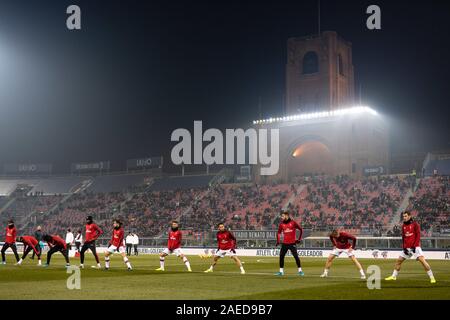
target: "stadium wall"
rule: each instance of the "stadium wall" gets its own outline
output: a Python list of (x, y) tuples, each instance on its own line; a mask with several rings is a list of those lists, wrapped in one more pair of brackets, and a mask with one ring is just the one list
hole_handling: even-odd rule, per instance
[[(397, 259), (401, 251), (399, 250), (353, 250), (357, 259)], [(238, 256), (247, 257), (278, 257), (280, 253), (280, 249), (274, 248), (258, 249), (237, 249), (236, 252)], [(301, 258), (327, 258), (332, 251), (333, 250), (310, 249), (299, 249), (298, 253)], [(217, 248), (183, 248), (182, 250), (185, 255), (200, 255), (204, 257), (212, 256), (215, 252)], [(424, 251), (424, 255), (427, 260), (450, 260), (450, 251), (445, 251)], [(137, 249), (140, 254), (160, 254), (166, 247), (142, 247)], [(106, 247), (97, 247), (97, 253), (103, 253), (106, 251)], [(70, 250), (70, 257), (74, 257), (76, 250)], [(19, 244), (17, 245), (19, 251), (23, 250), (23, 246)], [(339, 258), (347, 258), (343, 253)], [(8, 250), (6, 254), (12, 254), (12, 251)], [(287, 256), (292, 255), (288, 251)]]
[[(354, 253), (358, 259), (397, 259), (401, 251), (397, 250), (355, 250)], [(237, 249), (236, 252), (238, 256), (249, 257), (279, 257), (280, 249)], [(326, 250), (314, 249), (310, 250), (306, 249), (299, 249), (298, 252), (300, 257), (305, 258), (327, 258), (332, 251), (333, 250)], [(429, 260), (450, 260), (450, 251), (424, 251), (425, 258)], [(214, 248), (183, 248), (182, 250), (185, 255), (213, 255), (217, 249)], [(143, 254), (158, 254), (166, 248), (139, 248), (139, 252)], [(347, 258), (344, 253), (338, 258)], [(103, 252), (107, 248), (102, 248)], [(291, 256), (290, 252), (286, 255)]]

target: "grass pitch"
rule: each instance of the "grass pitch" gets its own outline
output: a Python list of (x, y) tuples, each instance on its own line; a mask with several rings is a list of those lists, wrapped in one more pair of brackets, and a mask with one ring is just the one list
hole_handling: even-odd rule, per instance
[[(419, 263), (414, 261), (406, 261), (396, 282), (381, 281), (381, 290), (369, 290), (365, 281), (359, 279), (359, 273), (349, 259), (336, 259), (327, 279), (319, 278), (323, 270), (325, 259), (303, 258), (302, 263), (305, 276), (301, 277), (296, 274), (296, 267), (292, 257), (286, 257), (285, 275), (279, 278), (273, 274), (278, 271), (278, 259), (273, 257), (241, 257), (247, 274), (241, 275), (236, 265), (227, 257), (220, 260), (213, 273), (202, 273), (210, 266), (211, 258), (203, 259), (197, 256), (189, 256), (193, 272), (188, 274), (181, 259), (171, 256), (166, 258), (165, 272), (154, 271), (159, 265), (158, 255), (145, 255), (129, 257), (135, 271), (127, 272), (120, 256), (115, 255), (111, 259), (111, 269), (107, 271), (92, 269), (91, 265), (95, 265), (92, 255), (88, 255), (85, 264), (86, 268), (81, 271), (81, 290), (69, 290), (66, 285), (69, 274), (65, 271), (63, 257), (58, 254), (52, 258), (52, 265), (48, 268), (37, 267), (36, 260), (26, 259), (22, 266), (14, 266), (14, 257), (7, 255), (7, 265), (0, 265), (0, 299), (162, 299), (172, 300), (181, 299), (316, 299), (324, 300), (331, 299), (450, 299), (450, 261), (429, 261), (438, 283), (433, 285)], [(381, 269), (382, 279), (391, 274), (394, 264), (394, 260), (370, 259), (360, 259), (365, 270), (370, 265), (378, 265)], [(80, 262), (74, 257), (70, 262), (75, 266)]]

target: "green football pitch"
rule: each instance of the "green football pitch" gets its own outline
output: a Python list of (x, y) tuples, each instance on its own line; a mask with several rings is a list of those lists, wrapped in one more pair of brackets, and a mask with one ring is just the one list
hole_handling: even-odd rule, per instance
[[(278, 271), (278, 259), (274, 257), (242, 257), (247, 274), (241, 275), (232, 260), (228, 258), (221, 259), (213, 272), (206, 275), (203, 271), (209, 267), (210, 258), (204, 259), (197, 256), (190, 256), (193, 273), (188, 273), (180, 259), (173, 256), (166, 258), (166, 272), (153, 271), (159, 266), (158, 255), (143, 255), (129, 258), (135, 270), (127, 273), (120, 256), (113, 256), (111, 260), (111, 269), (107, 271), (90, 268), (94, 263), (92, 255), (88, 256), (85, 269), (81, 270), (81, 289), (67, 289), (67, 281), (70, 276), (66, 271), (62, 257), (58, 254), (53, 257), (52, 264), (49, 268), (38, 267), (35, 260), (25, 259), (23, 266), (15, 266), (11, 255), (7, 256), (8, 265), (0, 265), (0, 299), (165, 299), (169, 300), (180, 299), (321, 299), (450, 299), (450, 261), (430, 261), (437, 283), (431, 285), (426, 274), (419, 263), (414, 261), (406, 261), (396, 282), (388, 282), (381, 280), (381, 289), (368, 290), (366, 281), (359, 279), (359, 274), (349, 259), (339, 259), (335, 261), (328, 278), (319, 278), (326, 259), (307, 258), (301, 259), (305, 276), (301, 277), (296, 274), (296, 267), (292, 257), (286, 257), (285, 275), (279, 278), (273, 274)], [(380, 266), (382, 279), (392, 272), (394, 260), (382, 260), (362, 259), (361, 262), (366, 270), (369, 265)], [(74, 258), (71, 262), (77, 266), (79, 261)]]

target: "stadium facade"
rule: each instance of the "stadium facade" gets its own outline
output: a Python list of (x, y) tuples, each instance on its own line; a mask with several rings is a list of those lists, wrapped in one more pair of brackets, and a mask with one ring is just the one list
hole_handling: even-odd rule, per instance
[(254, 125), (260, 128), (277, 128), (280, 132), (280, 169), (277, 175), (269, 177), (258, 176), (259, 170), (254, 170), (256, 181), (268, 179), (275, 180), (288, 181), (298, 175), (323, 173), (332, 175), (341, 174), (362, 175), (367, 168), (382, 168), (383, 173), (388, 173), (390, 160), (389, 147), (389, 129), (382, 115), (368, 107), (356, 106), (354, 90), (354, 69), (352, 61), (352, 45), (338, 36), (336, 32), (326, 31), (319, 35), (289, 39), (286, 72), (286, 112), (285, 117), (255, 120)]

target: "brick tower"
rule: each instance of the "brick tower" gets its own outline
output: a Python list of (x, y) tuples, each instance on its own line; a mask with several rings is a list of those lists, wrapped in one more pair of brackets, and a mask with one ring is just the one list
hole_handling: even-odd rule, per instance
[(286, 70), (286, 111), (287, 115), (316, 111), (325, 111), (354, 105), (354, 74), (352, 60), (352, 45), (338, 36), (336, 32), (327, 31), (317, 35), (295, 38), (288, 39), (288, 58)]

